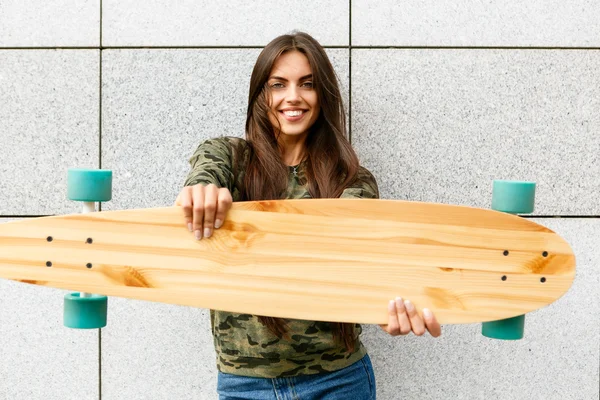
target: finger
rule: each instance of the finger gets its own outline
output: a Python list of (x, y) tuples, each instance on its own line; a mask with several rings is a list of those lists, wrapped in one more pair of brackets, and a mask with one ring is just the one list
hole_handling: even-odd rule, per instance
[(424, 321), (427, 328), (431, 336), (436, 338), (440, 336), (441, 336), (441, 327), (434, 315), (429, 309), (425, 308), (424, 310), (423, 308)]
[(400, 326), (398, 321), (396, 307), (396, 303), (391, 299), (388, 304), (388, 325), (380, 325), (382, 329), (383, 329), (392, 336), (396, 336), (400, 334)]
[(200, 240), (202, 237), (202, 229), (204, 214), (204, 187), (201, 185), (196, 185), (192, 187), (193, 195), (193, 214), (192, 229), (197, 240)]
[(215, 228), (220, 228), (224, 221), (227, 213), (231, 207), (232, 203), (232, 197), (230, 191), (226, 188), (220, 188), (219, 191), (217, 207), (217, 212), (215, 218)]
[(217, 200), (219, 191), (215, 185), (211, 184), (206, 187), (204, 193), (204, 212), (203, 231), (204, 237), (209, 238), (212, 234), (214, 227), (214, 223), (217, 206)]
[(396, 305), (397, 316), (400, 326), (400, 331), (401, 335), (408, 335), (411, 331), (411, 324), (405, 308), (405, 305), (402, 298), (398, 297), (395, 301)]
[(179, 204), (182, 208), (185, 222), (191, 233), (192, 231), (193, 212), (192, 205), (192, 188), (190, 187), (183, 188), (178, 197), (179, 201)]
[(411, 325), (413, 333), (418, 336), (422, 336), (425, 332), (425, 326), (423, 321), (419, 315), (414, 305), (408, 300), (405, 301), (405, 306)]

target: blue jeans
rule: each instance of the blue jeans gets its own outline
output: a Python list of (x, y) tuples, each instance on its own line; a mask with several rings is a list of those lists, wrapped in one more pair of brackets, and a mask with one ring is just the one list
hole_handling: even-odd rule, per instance
[(333, 372), (313, 375), (270, 379), (240, 376), (218, 372), (217, 390), (220, 400), (336, 400), (342, 399), (363, 400), (374, 400), (376, 396), (376, 387), (372, 364), (370, 359), (368, 354), (359, 361), (343, 369)]

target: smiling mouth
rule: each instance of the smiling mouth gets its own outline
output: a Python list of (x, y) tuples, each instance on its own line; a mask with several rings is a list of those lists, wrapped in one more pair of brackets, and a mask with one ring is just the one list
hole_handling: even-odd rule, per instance
[(303, 121), (305, 116), (308, 112), (308, 110), (279, 110), (280, 114), (282, 115), (283, 119), (289, 123), (299, 123)]

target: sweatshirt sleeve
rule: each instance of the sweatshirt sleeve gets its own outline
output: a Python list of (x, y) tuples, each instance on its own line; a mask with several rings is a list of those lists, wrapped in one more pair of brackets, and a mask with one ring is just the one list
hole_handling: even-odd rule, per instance
[(201, 143), (197, 148), (189, 161), (191, 168), (184, 182), (184, 186), (191, 186), (199, 184), (207, 185), (213, 184), (220, 188), (227, 188), (232, 192), (235, 178), (235, 171), (233, 171), (232, 152), (232, 146), (230, 142), (227, 138), (216, 138), (207, 140)]
[(375, 178), (370, 171), (365, 168), (361, 166), (358, 172), (358, 176), (355, 182), (350, 186), (344, 190), (340, 198), (362, 198), (379, 199), (379, 191), (377, 183)]

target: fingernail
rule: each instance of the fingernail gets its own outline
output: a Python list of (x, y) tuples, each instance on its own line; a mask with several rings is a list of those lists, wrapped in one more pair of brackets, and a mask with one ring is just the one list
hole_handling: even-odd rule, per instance
[(432, 314), (430, 310), (426, 308), (425, 309), (424, 307), (423, 312), (424, 317), (428, 319), (432, 317)]
[(222, 225), (222, 221), (220, 219), (216, 219), (218, 220), (215, 220), (215, 228), (217, 228), (217, 229), (221, 227)]
[(409, 311), (409, 312), (414, 310), (414, 305), (408, 300), (407, 300), (404, 302), (406, 310)]
[(394, 311), (395, 305), (394, 301), (392, 300), (390, 300), (388, 304), (388, 310), (390, 311)]
[(188, 223), (188, 228), (191, 233), (193, 231), (192, 224), (193, 223)]
[(201, 237), (201, 232), (200, 230), (196, 230), (195, 233), (195, 238), (198, 240), (200, 240), (202, 236)]
[(401, 308), (403, 304), (402, 298), (400, 297), (398, 297), (395, 299), (397, 308), (401, 309)]
[(204, 233), (204, 237), (209, 238), (211, 235), (211, 229), (209, 228), (205, 228)]

